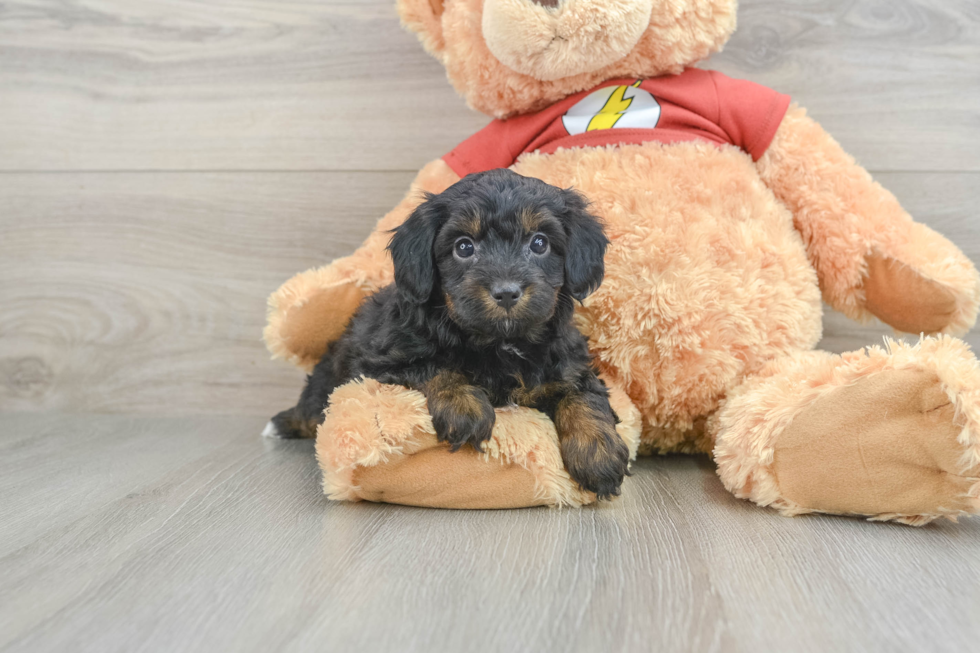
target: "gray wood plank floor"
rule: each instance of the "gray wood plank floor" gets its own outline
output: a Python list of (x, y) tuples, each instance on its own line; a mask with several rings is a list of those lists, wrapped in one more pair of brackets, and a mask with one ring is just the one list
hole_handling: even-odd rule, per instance
[(582, 510), (442, 511), (364, 504), (331, 504), (320, 495), (311, 442), (265, 442), (253, 436), (263, 421), (247, 417), (156, 418), (117, 416), (68, 417), (7, 414), (0, 417), (0, 524), (0, 650), (9, 651), (651, 651), (969, 651), (980, 635), (980, 520), (938, 524), (921, 529), (825, 517), (782, 518), (727, 495), (706, 459), (680, 456), (640, 460), (616, 503)]
[[(401, 195), (417, 169), (488, 122), (454, 95), (441, 69), (398, 24), (392, 0), (8, 0), (0, 3), (0, 651), (596, 651), (966, 651), (978, 648), (980, 596), (980, 519), (914, 529), (829, 517), (783, 518), (728, 496), (705, 458), (679, 457), (639, 460), (620, 501), (594, 509), (452, 512), (326, 502), (321, 495), (310, 443), (268, 443), (256, 437), (267, 416), (294, 401), (303, 375), (269, 359), (259, 339), (266, 295), (293, 273), (350, 252)], [(980, 263), (980, 2), (963, 0), (742, 0), (739, 31), (724, 51), (704, 65), (789, 92), (921, 220), (946, 234)], [(877, 342), (890, 331), (878, 322), (860, 326), (828, 311), (822, 348), (840, 352)]]

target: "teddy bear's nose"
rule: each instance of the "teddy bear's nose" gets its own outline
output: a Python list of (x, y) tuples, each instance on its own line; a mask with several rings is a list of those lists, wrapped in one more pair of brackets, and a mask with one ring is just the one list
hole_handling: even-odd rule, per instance
[(516, 72), (541, 81), (552, 81), (598, 70), (624, 58), (631, 52), (650, 25), (653, 5), (672, 4), (664, 0), (483, 0), (482, 29), (484, 40), (491, 53), (505, 66)]

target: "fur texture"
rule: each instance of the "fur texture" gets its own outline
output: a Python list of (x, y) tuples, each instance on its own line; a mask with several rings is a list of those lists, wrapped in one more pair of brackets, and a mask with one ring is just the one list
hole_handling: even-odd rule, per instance
[(607, 280), (578, 312), (578, 319), (605, 374), (625, 388), (645, 418), (643, 446), (655, 451), (690, 450), (693, 444), (710, 447), (700, 434), (701, 417), (710, 414), (729, 390), (773, 358), (816, 345), (821, 333), (821, 306), (816, 277), (791, 216), (754, 174), (751, 160), (739, 150), (698, 143), (667, 145), (649, 143), (615, 148), (561, 150), (553, 155), (526, 155), (514, 168), (522, 174), (537, 177), (559, 186), (575, 186), (588, 196), (604, 220), (611, 243), (606, 256)]
[(649, 24), (652, 0), (573, 0), (550, 8), (523, 0), (483, 0), (482, 33), (488, 48), (498, 60), (512, 70), (542, 81), (552, 81), (573, 75), (595, 71), (621, 59), (630, 53)]
[[(428, 0), (399, 0), (398, 6), (405, 25), (417, 33), (424, 46), (446, 66), (450, 80), (472, 108), (496, 117), (502, 117), (538, 110), (574, 93), (593, 87), (607, 79), (631, 77), (653, 77), (665, 74), (673, 74), (719, 50), (736, 28), (736, 0), (700, 0), (693, 2), (654, 0), (647, 26), (634, 47), (626, 56), (596, 70), (574, 74), (558, 79), (543, 81), (509, 68), (492, 54), (483, 36), (483, 0), (447, 0), (438, 14)], [(566, 11), (570, 20), (578, 6), (582, 12), (592, 12), (595, 0), (569, 0)]]
[[(458, 464), (458, 454), (451, 454), (437, 440), (423, 394), (413, 390), (367, 379), (348, 383), (335, 391), (324, 422), (319, 428), (316, 444), (317, 457), (323, 472), (323, 491), (332, 500), (382, 500), (444, 508), (482, 507), (513, 507), (529, 505), (579, 506), (596, 502), (595, 494), (585, 491), (570, 478), (562, 463), (559, 443), (553, 422), (544, 414), (529, 408), (498, 408), (493, 434), (479, 455), (479, 467), (484, 474), (494, 474), (503, 468), (518, 467), (529, 472), (532, 498), (516, 497), (497, 486), (492, 487), (481, 505), (461, 501), (458, 492), (446, 492), (434, 498), (429, 478), (413, 474), (414, 457), (421, 452), (432, 452), (446, 469)], [(639, 441), (640, 416), (622, 390), (610, 384), (610, 402), (620, 419), (616, 429), (630, 451), (630, 459), (635, 457)], [(413, 483), (397, 497), (392, 496), (389, 487), (367, 484), (364, 470), (398, 464), (408, 465)]]
[(437, 437), (454, 451), (469, 443), (479, 450), (492, 434), (496, 407), (516, 405), (539, 409), (554, 420), (565, 464), (572, 478), (602, 499), (617, 495), (628, 465), (629, 451), (615, 431), (616, 418), (609, 405), (607, 389), (596, 377), (584, 337), (572, 326), (573, 298), (583, 299), (600, 286), (603, 276), (603, 256), (608, 240), (581, 196), (502, 169), (468, 176), (438, 196), (430, 196), (396, 231), (390, 245), (395, 281), (365, 301), (342, 336), (332, 344), (310, 376), (297, 406), (275, 416), (271, 422), (280, 437), (311, 437), (335, 388), (353, 379), (366, 378), (419, 390), (425, 395)]

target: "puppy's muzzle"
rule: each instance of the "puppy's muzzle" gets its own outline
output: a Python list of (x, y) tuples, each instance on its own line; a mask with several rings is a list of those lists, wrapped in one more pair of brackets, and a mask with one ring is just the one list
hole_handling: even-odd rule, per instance
[(489, 293), (498, 306), (508, 311), (519, 301), (523, 294), (523, 291), (519, 284), (511, 282), (495, 283), (491, 288)]

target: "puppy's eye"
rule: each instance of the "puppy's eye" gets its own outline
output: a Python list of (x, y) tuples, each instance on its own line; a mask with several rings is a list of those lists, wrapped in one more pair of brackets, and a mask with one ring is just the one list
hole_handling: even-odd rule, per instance
[(549, 242), (546, 236), (542, 234), (535, 234), (531, 239), (529, 247), (532, 252), (539, 255), (545, 254), (548, 250), (549, 246)]
[(474, 243), (469, 238), (461, 237), (455, 241), (453, 250), (456, 257), (463, 259), (471, 257), (474, 253), (475, 249)]

